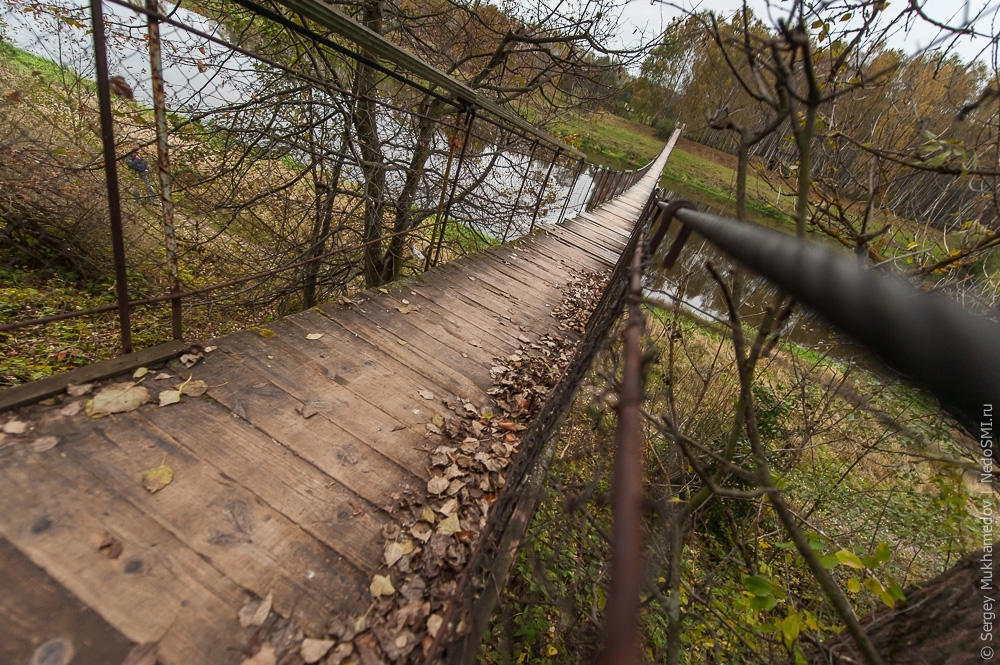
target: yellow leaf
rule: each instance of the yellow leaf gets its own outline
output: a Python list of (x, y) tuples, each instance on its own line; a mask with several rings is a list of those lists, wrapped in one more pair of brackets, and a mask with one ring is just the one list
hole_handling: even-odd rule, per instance
[(142, 475), (142, 484), (145, 489), (151, 493), (154, 493), (162, 489), (171, 483), (173, 478), (173, 471), (170, 467), (165, 465), (165, 458), (163, 463), (156, 467), (144, 471)]
[(391, 579), (387, 576), (375, 575), (370, 586), (371, 593), (375, 596), (390, 596), (394, 594), (396, 590), (392, 584)]
[(306, 339), (309, 340), (317, 340), (323, 337), (324, 333), (312, 333), (306, 335)]
[(557, 648), (556, 647), (552, 645), (548, 645), (546, 651), (547, 656), (551, 657), (556, 655), (559, 653)]

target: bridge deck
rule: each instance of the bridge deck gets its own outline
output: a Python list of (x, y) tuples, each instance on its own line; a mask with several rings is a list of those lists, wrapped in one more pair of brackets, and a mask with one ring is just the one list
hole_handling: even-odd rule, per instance
[[(150, 403), (135, 411), (99, 419), (59, 414), (75, 397), (22, 409), (18, 417), (34, 425), (34, 434), (59, 437), (59, 445), (42, 453), (16, 441), (0, 449), (0, 662), (21, 663), (42, 642), (62, 635), (74, 644), (79, 663), (114, 663), (128, 642), (158, 642), (161, 665), (239, 664), (255, 628), (241, 628), (236, 616), (249, 598), (272, 595), (275, 612), (294, 619), (307, 634), (321, 634), (334, 610), (363, 613), (370, 603), (369, 584), (380, 568), (393, 497), (408, 488), (424, 492), (429, 475), (429, 451), (438, 444), (425, 433), (435, 406), (417, 391), (460, 396), (478, 405), (489, 404), (492, 359), (516, 351), (521, 335), (533, 340), (558, 326), (550, 314), (574, 270), (608, 268), (616, 259), (667, 158), (665, 150), (644, 180), (616, 200), (530, 238), (464, 258), (350, 305), (329, 304), (273, 322), (266, 333), (247, 331), (222, 337), (189, 373), (210, 385), (206, 398), (189, 398), (163, 409)], [(153, 495), (139, 483), (143, 472), (164, 462), (175, 472), (171, 485)], [(404, 298), (415, 311), (400, 312)]]

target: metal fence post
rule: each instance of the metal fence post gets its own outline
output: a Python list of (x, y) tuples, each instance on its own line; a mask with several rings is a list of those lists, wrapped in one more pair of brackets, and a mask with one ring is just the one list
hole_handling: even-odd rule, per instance
[[(163, 73), (159, 23), (155, 16), (158, 12), (157, 0), (146, 0), (148, 32), (154, 112), (157, 137), (157, 149), (161, 195), (162, 219), (166, 248), (167, 268), (171, 294), (180, 294), (177, 249), (169, 155), (168, 132), (166, 113), (166, 100)], [(171, 300), (172, 336), (174, 340), (182, 340), (182, 317), (181, 298), (177, 296)]]
[(449, 149), (447, 161), (442, 181), (438, 204), (435, 217), (435, 225), (432, 232), (425, 259), (423, 271), (427, 271), (430, 267), (437, 231), (441, 221), (450, 173), (453, 160), (458, 130), (458, 126), (461, 115), (460, 112), (456, 118), (456, 124), (453, 128), (449, 142)]
[(533, 213), (531, 224), (529, 230), (529, 234), (533, 233), (537, 217), (544, 193), (546, 188), (554, 166), (558, 159), (561, 153), (561, 149), (557, 149), (550, 164), (545, 177), (541, 186)]
[(539, 140), (534, 140), (527, 162), (526, 170), (519, 187), (518, 192), (515, 198), (510, 217), (509, 217), (501, 242), (506, 242), (510, 227), (516, 214), (518, 204), (519, 204), (534, 158), (536, 150), (539, 144)]
[(585, 165), (585, 161), (581, 159), (579, 165), (576, 170), (570, 187), (565, 200), (563, 207), (557, 220), (557, 224), (564, 220), (569, 206), (579, 177)]
[(460, 177), (472, 126), (475, 119), (475, 110), (470, 108), (467, 112), (466, 127), (453, 182), (448, 200), (444, 210), (443, 217), (440, 223), (440, 230), (433, 264), (436, 266), (438, 263), (447, 225), (451, 207), (454, 201), (455, 195)]
[(90, 5), (92, 24), (96, 75), (102, 137), (102, 146), (108, 201), (108, 207), (116, 281), (116, 290), (122, 350), (126, 353), (132, 353), (132, 343), (127, 275), (123, 233), (120, 196), (107, 58), (107, 50), (102, 0), (92, 0)]

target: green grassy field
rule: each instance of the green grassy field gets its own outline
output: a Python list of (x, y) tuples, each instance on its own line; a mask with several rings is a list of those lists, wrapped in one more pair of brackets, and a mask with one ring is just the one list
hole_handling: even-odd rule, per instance
[(665, 141), (656, 138), (654, 128), (607, 113), (586, 114), (582, 113), (567, 113), (551, 126), (552, 133), (587, 154), (593, 162), (618, 170), (634, 170), (647, 164), (655, 158), (663, 148)]

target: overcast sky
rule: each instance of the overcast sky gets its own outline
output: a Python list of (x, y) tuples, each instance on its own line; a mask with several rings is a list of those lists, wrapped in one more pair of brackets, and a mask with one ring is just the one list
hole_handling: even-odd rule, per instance
[[(660, 34), (672, 18), (683, 13), (676, 5), (724, 14), (730, 14), (743, 5), (740, 0), (703, 0), (696, 4), (679, 2), (673, 5), (653, 0), (632, 0), (623, 7), (620, 34), (623, 44), (634, 44), (641, 39), (649, 40)], [(1000, 1), (973, 0), (969, 5), (957, 0), (921, 0), (921, 5), (929, 16), (942, 23), (955, 24), (961, 23), (965, 17), (981, 15), (975, 26), (979, 31), (994, 35), (1000, 33), (999, 19)], [(890, 38), (888, 46), (901, 49), (911, 56), (932, 44), (941, 44), (942, 32), (937, 28), (922, 21), (914, 21), (910, 26), (900, 26)], [(980, 57), (992, 62), (994, 56), (987, 38), (972, 39), (963, 37), (955, 46), (965, 59)], [(782, 16), (790, 3), (786, 0), (768, 3), (763, 0), (750, 0), (750, 6), (759, 17), (772, 16), (770, 23)], [(907, 4), (907, 0), (892, 0), (887, 11), (892, 16)]]

